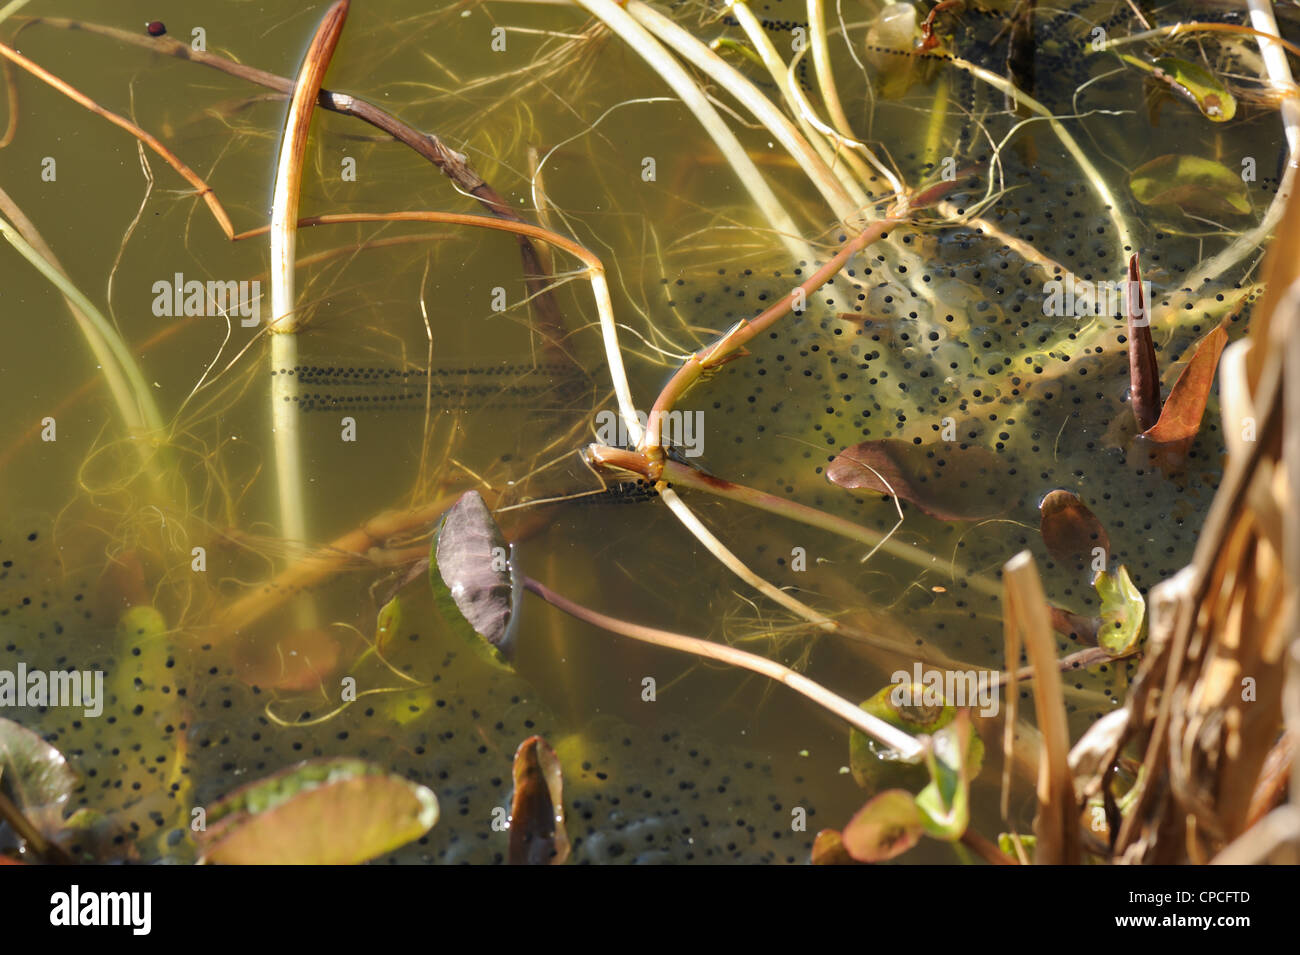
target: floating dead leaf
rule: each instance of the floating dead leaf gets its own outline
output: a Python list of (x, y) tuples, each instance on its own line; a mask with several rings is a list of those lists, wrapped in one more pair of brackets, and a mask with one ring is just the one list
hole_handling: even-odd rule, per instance
[(1195, 156), (1168, 154), (1156, 158), (1136, 169), (1130, 176), (1129, 185), (1134, 197), (1144, 205), (1208, 217), (1247, 215), (1252, 211), (1245, 184), (1237, 173), (1217, 161)]
[(862, 862), (880, 862), (897, 857), (917, 844), (924, 833), (923, 817), (910, 793), (899, 788), (882, 792), (867, 802), (852, 818), (841, 833), (842, 846), (852, 859)]
[(358, 759), (339, 758), (305, 762), (239, 789), (207, 808), (207, 828), (197, 834), (204, 862), (219, 864), (359, 864), (391, 851), (425, 834), (438, 821), (438, 803), (431, 790)]
[(1158, 444), (1178, 444), (1189, 441), (1197, 434), (1215, 377), (1219, 361), (1228, 340), (1226, 328), (1221, 324), (1198, 342), (1191, 358), (1180, 374), (1155, 424), (1143, 433), (1144, 437)]
[(508, 860), (510, 864), (555, 865), (563, 864), (571, 852), (564, 819), (561, 763), (553, 750), (541, 736), (532, 736), (521, 743), (515, 754), (513, 768), (514, 792), (511, 811)]
[(844, 488), (870, 490), (893, 495), (916, 506), (937, 519), (949, 521), (981, 520), (1005, 511), (1005, 464), (983, 447), (953, 443), (918, 445), (899, 439), (883, 439), (861, 443), (840, 452), (825, 470), (829, 482)]
[(1110, 543), (1106, 530), (1090, 509), (1074, 493), (1064, 490), (1054, 490), (1045, 496), (1040, 505), (1040, 528), (1045, 545), (1053, 558), (1067, 567), (1081, 568), (1101, 557), (1101, 570), (1109, 563)]

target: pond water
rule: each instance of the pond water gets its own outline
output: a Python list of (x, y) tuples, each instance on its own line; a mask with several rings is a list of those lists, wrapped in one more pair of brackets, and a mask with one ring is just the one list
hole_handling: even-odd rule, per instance
[[(780, 660), (857, 702), (921, 659), (1003, 668), (999, 568), (1022, 548), (1036, 554), (1050, 602), (1083, 616), (1098, 612), (1090, 574), (1050, 558), (1038, 530), (1041, 497), (1058, 487), (1077, 493), (1109, 530), (1110, 554), (1144, 591), (1186, 564), (1218, 479), (1223, 446), (1213, 395), (1197, 439), (1175, 465), (1156, 466), (1134, 440), (1124, 319), (1044, 314), (1054, 265), (1086, 283), (1121, 282), (1133, 251), (1152, 287), (1153, 334), (1167, 389), (1193, 345), (1224, 319), (1234, 340), (1245, 323), (1257, 248), (1200, 275), (1196, 270), (1258, 222), (1276, 190), (1284, 139), (1275, 110), (1244, 99), (1222, 124), (1090, 40), (1142, 31), (1125, 4), (1081, 3), (1038, 10), (1029, 27), (1034, 97), (1059, 120), (1117, 201), (1110, 209), (1052, 127), (980, 77), (1007, 75), (1009, 3), (974, 4), (937, 16), (938, 52), (915, 57), (866, 42), (881, 4), (828, 5), (830, 63), (848, 121), (905, 184), (924, 188), (959, 170), (944, 200), (981, 220), (950, 223), (932, 206), (853, 257), (832, 282), (679, 401), (697, 427), (685, 461), (719, 477), (800, 502), (882, 533), (898, 519), (893, 499), (828, 483), (828, 462), (857, 442), (894, 439), (937, 450), (935, 481), (972, 520), (937, 519), (907, 502), (891, 549), (878, 551), (740, 503), (682, 490), (693, 511), (755, 573), (871, 639), (826, 634), (750, 588), (707, 552), (651, 493), (605, 493), (579, 455), (617, 407), (596, 308), (577, 259), (554, 252), (556, 331), (529, 298), (513, 236), (444, 223), (359, 223), (302, 228), (297, 241), (298, 361), (287, 368), (271, 360), (268, 238), (228, 241), (186, 181), (127, 133), (19, 69), (10, 70), (12, 138), (0, 152), (0, 184), (127, 345), (166, 428), (134, 440), (58, 289), (5, 245), (0, 466), (0, 666), (104, 671), (108, 690), (102, 716), (52, 706), (3, 711), (63, 751), (84, 781), (69, 804), (109, 812), (140, 861), (192, 862), (191, 809), (308, 757), (358, 756), (433, 789), (443, 814), (429, 834), (386, 857), (399, 862), (501, 862), (507, 849), (493, 810), (509, 806), (514, 748), (537, 733), (558, 749), (575, 861), (807, 861), (816, 831), (842, 826), (867, 798), (850, 772), (847, 728), (809, 702), (754, 675), (630, 641), (569, 618), (530, 595), (520, 610), (514, 673), (485, 664), (435, 611), (424, 576), (403, 589), (402, 625), (380, 660), (366, 652), (383, 598), (428, 547), (437, 513), (470, 488), (493, 502), (523, 571), (585, 606), (619, 618), (729, 643)], [(325, 84), (365, 99), (456, 149), (519, 215), (578, 241), (605, 263), (632, 396), (644, 412), (684, 357), (787, 294), (827, 259), (848, 234), (799, 162), (725, 92), (709, 84), (720, 114), (800, 234), (775, 230), (695, 118), (636, 53), (575, 5), (398, 2), (352, 10)], [(239, 232), (267, 224), (286, 100), (241, 79), (53, 17), (146, 34), (157, 4), (31, 1), (0, 28), (22, 55), (156, 136), (211, 185)], [(425, 159), (353, 117), (317, 110), (304, 164), (301, 214), (484, 210)], [(327, 4), (228, 2), (167, 9), (166, 37), (291, 78)], [(1128, 188), (1132, 170), (1170, 153), (1257, 171), (1239, 189), (1246, 211), (1216, 217), (1184, 196), (1182, 207), (1142, 205)], [(296, 379), (306, 540), (283, 538), (270, 407), (274, 378)], [(721, 54), (767, 98), (780, 93), (723, 4), (686, 1), (657, 8)], [(1261, 68), (1251, 42), (1210, 33), (1117, 52), (1194, 58), (1249, 87)], [(1118, 660), (1066, 679), (1074, 734), (1121, 701), (1134, 664)], [(751, 7), (786, 62), (807, 34), (807, 5), (786, 0)], [(990, 761), (974, 785), (974, 827), (998, 833), (999, 726), (983, 728)], [(241, 283), (250, 309), (185, 313), (186, 282)], [(351, 551), (340, 542), (385, 512), (420, 514)], [(1187, 2), (1160, 19), (1241, 22), (1227, 7)], [(324, 567), (298, 595), (281, 594), (284, 572), (307, 561)], [(1017, 782), (1010, 823), (1030, 832), (1033, 785)], [(890, 183), (868, 169), (866, 219), (879, 217)], [(822, 106), (810, 52), (793, 74), (805, 97)], [(951, 847), (926, 840), (904, 861), (955, 861)], [(340, 708), (339, 682), (349, 675), (366, 695)]]

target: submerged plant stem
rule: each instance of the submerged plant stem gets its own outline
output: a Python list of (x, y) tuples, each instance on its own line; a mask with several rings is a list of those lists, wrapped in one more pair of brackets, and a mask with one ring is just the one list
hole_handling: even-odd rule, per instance
[(0, 54), (90, 111), (131, 133), (168, 163), (195, 188), (228, 238), (233, 237), (234, 231), (230, 219), (210, 186), (156, 138), (132, 122), (106, 109), (84, 94), (5, 44), (0, 42)]
[(523, 577), (524, 587), (558, 609), (582, 621), (639, 641), (704, 657), (747, 669), (781, 683), (812, 700), (910, 761), (920, 758), (924, 748), (915, 738), (875, 717), (812, 680), (775, 661), (724, 644), (670, 632), (613, 618), (579, 605), (530, 578)]
[[(1002, 588), (997, 581), (954, 565), (944, 566), (939, 558), (919, 548), (874, 530), (806, 505), (735, 483), (706, 475), (688, 465), (669, 459), (664, 462), (662, 479), (674, 485), (712, 494), (817, 528), (880, 550), (926, 571), (947, 570), (952, 578), (966, 581), (972, 589), (988, 596), (999, 596)], [(612, 466), (649, 477), (650, 470), (647, 458), (638, 452), (593, 445), (586, 451), (594, 464)]]
[[(351, 0), (337, 0), (322, 20), (303, 61), (287, 115), (277, 165), (270, 231), (272, 320), (271, 325), (272, 415), (282, 534), (286, 539), (303, 544), (308, 540), (298, 415), (297, 376), (276, 371), (295, 368), (298, 363), (297, 332), (301, 324), (296, 309), (295, 276), (296, 233), (303, 161), (311, 118), (321, 84), (347, 15)], [(311, 605), (301, 601), (298, 606), (301, 627), (313, 626)]]
[(743, 321), (711, 345), (691, 355), (663, 388), (650, 413), (650, 428), (639, 448), (654, 462), (663, 459), (659, 421), (700, 378), (706, 372), (737, 356), (744, 344), (761, 334), (791, 311), (797, 300), (806, 301), (835, 275), (850, 257), (867, 245), (886, 235), (888, 229), (898, 224), (900, 220), (889, 218), (879, 220), (848, 240), (835, 255), (802, 284), (751, 320)]
[(87, 342), (104, 372), (107, 383), (128, 429), (159, 434), (166, 428), (150, 391), (133, 357), (115, 329), (82, 292), (76, 288), (62, 271), (35, 248), (4, 218), (0, 216), (0, 231), (8, 242), (63, 294), (78, 321)]
[(795, 258), (810, 261), (814, 258), (812, 251), (800, 237), (800, 230), (761, 175), (740, 142), (696, 83), (649, 31), (614, 0), (575, 0), (579, 5), (598, 18), (634, 50), (671, 88), (694, 115), (731, 167), (764, 217), (780, 236), (787, 248)]
[[(859, 212), (859, 206), (791, 122), (747, 79), (692, 35), (659, 12), (638, 0), (626, 0), (626, 10), (635, 21), (719, 84), (744, 105), (768, 130), (791, 156), (796, 160), (840, 221), (852, 225)], [(592, 11), (600, 15), (595, 8), (612, 0), (578, 0), (585, 6), (592, 3)]]

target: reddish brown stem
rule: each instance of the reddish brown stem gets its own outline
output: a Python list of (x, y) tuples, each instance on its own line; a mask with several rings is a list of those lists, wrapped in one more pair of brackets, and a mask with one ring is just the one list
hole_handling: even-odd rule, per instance
[(797, 299), (805, 302), (840, 270), (850, 257), (867, 245), (888, 235), (887, 230), (900, 222), (895, 218), (887, 218), (878, 221), (848, 240), (833, 257), (816, 271), (811, 277), (753, 319), (736, 326), (711, 345), (691, 355), (664, 387), (652, 407), (642, 449), (655, 467), (662, 468), (663, 456), (659, 423), (682, 395), (706, 372), (740, 355), (744, 345), (790, 313)]
[(1139, 432), (1145, 432), (1154, 427), (1160, 417), (1161, 401), (1158, 363), (1150, 330), (1149, 304), (1144, 298), (1138, 256), (1135, 252), (1130, 258), (1126, 302), (1130, 372), (1130, 397)]

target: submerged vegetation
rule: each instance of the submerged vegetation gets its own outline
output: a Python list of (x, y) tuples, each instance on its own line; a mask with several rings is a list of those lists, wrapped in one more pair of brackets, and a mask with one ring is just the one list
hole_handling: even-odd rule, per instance
[(0, 859), (45, 862), (769, 862), (1168, 863), (1278, 860), (1296, 852), (1296, 580), (1300, 580), (1294, 416), (1300, 204), (1291, 200), (1300, 137), (1295, 6), (962, 0), (461, 2), (183, 11), (147, 25), (47, 15), (40, 0), (0, 8), (7, 119), (0, 141), (0, 231), (6, 240), (4, 404), (12, 425), (0, 449)]

